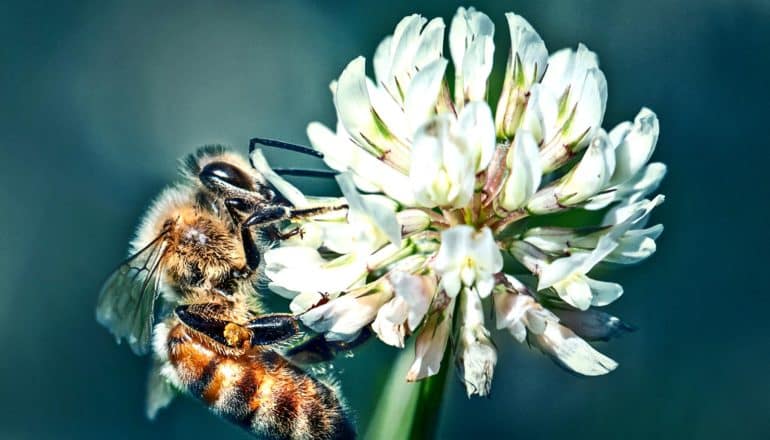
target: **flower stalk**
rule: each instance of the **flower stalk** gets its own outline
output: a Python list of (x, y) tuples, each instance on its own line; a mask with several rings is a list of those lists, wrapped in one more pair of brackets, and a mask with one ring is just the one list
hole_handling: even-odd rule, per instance
[[(446, 388), (449, 368), (443, 368), (435, 375), (415, 383), (404, 381), (404, 375), (411, 361), (414, 348), (411, 343), (407, 348), (399, 352), (391, 370), (390, 375), (382, 391), (372, 419), (369, 424), (365, 437), (366, 440), (417, 439), (428, 439), (437, 438), (437, 434), (444, 393)], [(448, 366), (451, 361), (450, 351), (446, 350), (442, 364)]]

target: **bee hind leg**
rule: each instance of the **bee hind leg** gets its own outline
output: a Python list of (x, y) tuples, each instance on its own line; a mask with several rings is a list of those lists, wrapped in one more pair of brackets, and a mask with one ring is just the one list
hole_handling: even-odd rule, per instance
[(338, 341), (327, 341), (323, 334), (316, 335), (293, 347), (286, 351), (285, 355), (293, 362), (305, 365), (332, 361), (339, 353), (349, 351), (355, 349), (369, 340), (373, 333), (369, 327), (364, 327), (359, 334), (354, 340), (348, 342)]
[(253, 345), (267, 345), (283, 341), (299, 334), (299, 327), (296, 318), (290, 314), (267, 314), (259, 317), (248, 322), (245, 326), (251, 331), (252, 335), (251, 341)]
[(299, 333), (299, 327), (295, 317), (290, 314), (270, 314), (260, 316), (244, 324), (239, 324), (223, 319), (220, 304), (191, 304), (178, 306), (175, 310), (177, 317), (188, 327), (226, 346), (236, 348), (246, 348), (256, 345), (268, 345), (288, 339)]

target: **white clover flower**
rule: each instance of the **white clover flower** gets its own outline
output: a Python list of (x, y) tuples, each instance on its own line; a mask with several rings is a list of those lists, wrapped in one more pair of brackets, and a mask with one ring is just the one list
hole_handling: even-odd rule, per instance
[[(595, 54), (581, 44), (575, 49), (563, 49), (549, 55), (543, 40), (525, 19), (512, 13), (506, 14), (511, 45), (499, 102), (486, 103), (494, 48), (494, 24), (484, 13), (461, 7), (451, 22), (447, 40), (455, 78), (447, 78), (443, 20), (408, 16), (378, 46), (373, 61), (375, 79), (367, 78), (364, 57), (354, 59), (331, 86), (339, 123), (334, 131), (315, 121), (307, 127), (310, 140), (330, 167), (344, 174), (339, 180), (349, 211), (296, 222), (306, 232), (265, 253), (266, 275), (273, 290), (292, 298), (292, 309), (307, 326), (333, 340), (352, 341), (368, 325), (385, 344), (403, 348), (413, 338), (415, 357), (405, 379), (415, 381), (438, 373), (450, 349), (469, 394), (488, 395), (499, 356), (482, 311), (492, 301), (498, 329), (507, 329), (516, 340), (538, 348), (565, 368), (584, 375), (604, 375), (618, 366), (586, 341), (606, 340), (630, 328), (617, 318), (595, 309), (615, 301), (624, 292), (620, 284), (594, 279), (597, 265), (637, 263), (654, 253), (662, 225), (646, 226), (651, 210), (663, 202), (663, 196), (651, 197), (667, 170), (663, 164), (649, 162), (658, 139), (659, 123), (653, 111), (643, 108), (632, 122), (623, 122), (608, 132), (602, 128), (608, 87)], [(566, 216), (554, 225), (555, 214), (574, 210), (603, 210), (602, 222), (565, 225)], [(267, 169), (264, 175), (297, 206), (320, 202), (296, 191)]]

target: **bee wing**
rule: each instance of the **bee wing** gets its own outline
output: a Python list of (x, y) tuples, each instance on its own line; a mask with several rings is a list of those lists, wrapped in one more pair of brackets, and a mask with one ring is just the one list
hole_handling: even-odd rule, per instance
[(113, 272), (102, 287), (96, 309), (96, 317), (98, 322), (108, 328), (116, 338), (118, 343), (125, 339), (135, 354), (140, 355), (147, 354), (150, 348), (155, 300), (158, 296), (163, 262), (163, 254), (166, 247), (166, 230), (150, 243), (130, 257)]

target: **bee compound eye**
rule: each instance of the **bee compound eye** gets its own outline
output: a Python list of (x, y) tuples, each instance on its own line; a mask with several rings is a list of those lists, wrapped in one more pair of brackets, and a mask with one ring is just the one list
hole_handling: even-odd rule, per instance
[(212, 162), (203, 167), (199, 174), (199, 178), (206, 187), (214, 191), (219, 191), (230, 187), (234, 187), (244, 190), (253, 190), (253, 183), (249, 176), (241, 169), (231, 164), (224, 162)]

